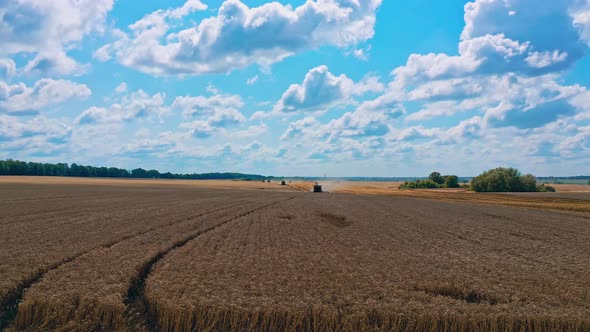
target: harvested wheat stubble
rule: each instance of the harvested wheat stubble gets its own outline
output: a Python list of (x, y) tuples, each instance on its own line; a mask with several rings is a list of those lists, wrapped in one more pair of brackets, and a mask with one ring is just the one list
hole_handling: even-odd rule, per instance
[(291, 330), (339, 331), (590, 331), (590, 226), (587, 219), (505, 207), (451, 203), (419, 199), (308, 194), (250, 215), (239, 222), (223, 225), (172, 251), (157, 263), (147, 278), (145, 292), (150, 318), (160, 331), (192, 331), (196, 330), (255, 331)]
[[(111, 329), (122, 330), (127, 328), (125, 317), (126, 307), (126, 297), (140, 281), (141, 276), (150, 265), (173, 247), (181, 245), (188, 240), (219, 225), (241, 216), (290, 197), (283, 194), (254, 194), (250, 192), (221, 192), (216, 195), (214, 191), (209, 191), (209, 195), (217, 196), (215, 203), (210, 200), (195, 201), (192, 207), (179, 204), (172, 204), (184, 217), (181, 221), (167, 224), (119, 242), (107, 248), (95, 249), (45, 274), (42, 280), (31, 287), (26, 291), (23, 301), (19, 304), (16, 327), (23, 328), (77, 330)], [(168, 217), (158, 215), (153, 217), (165, 221)]]
[[(362, 195), (395, 196), (422, 198), (437, 200), (511, 206), (532, 209), (555, 210), (571, 214), (582, 213), (590, 217), (590, 186), (576, 186), (577, 190), (566, 185), (557, 185), (559, 193), (477, 193), (464, 189), (447, 188), (443, 189), (431, 189), (399, 190), (400, 183), (390, 182), (351, 182), (329, 181), (322, 183), (325, 190), (334, 193)], [(309, 191), (313, 184), (312, 182), (295, 182), (288, 185), (294, 189), (302, 191)]]

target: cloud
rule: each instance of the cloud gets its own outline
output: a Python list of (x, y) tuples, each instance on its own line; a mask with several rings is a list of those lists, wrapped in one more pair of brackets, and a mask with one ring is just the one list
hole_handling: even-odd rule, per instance
[(581, 36), (583, 41), (590, 45), (590, 3), (587, 1), (579, 1), (578, 0), (579, 4), (573, 8), (572, 15), (574, 20), (574, 24), (580, 31)]
[(335, 142), (344, 138), (363, 139), (386, 136), (391, 130), (391, 123), (407, 112), (402, 104), (391, 105), (387, 105), (371, 103), (361, 104), (354, 112), (347, 112), (340, 117), (332, 120), (325, 124), (321, 124), (315, 117), (307, 117), (290, 123), (289, 127), (281, 137), (282, 141), (298, 139), (300, 143), (301, 141), (311, 142), (314, 144), (320, 141), (331, 142)]
[(411, 113), (406, 117), (406, 121), (422, 121), (443, 116), (450, 116), (462, 112), (477, 110), (492, 115), (502, 105), (503, 112), (526, 112), (542, 105), (562, 99), (569, 100), (584, 92), (585, 88), (576, 85), (570, 86), (561, 86), (554, 81), (555, 75), (548, 75), (532, 78), (521, 77), (513, 74), (499, 76), (477, 77), (470, 78), (436, 81), (426, 83), (409, 92), (408, 96), (421, 98), (414, 98), (410, 100), (423, 100), (427, 101), (419, 111)]
[(16, 66), (15, 62), (11, 59), (7, 58), (0, 58), (0, 79), (8, 79), (15, 75), (16, 73)]
[(192, 121), (194, 122), (181, 123), (180, 128), (188, 130), (191, 136), (198, 138), (208, 138), (212, 136), (214, 129), (207, 121)]
[(210, 97), (200, 96), (181, 96), (176, 98), (172, 104), (172, 108), (182, 111), (182, 114), (185, 119), (190, 119), (196, 117), (216, 117), (221, 116), (218, 114), (231, 114), (236, 112), (244, 106), (244, 103), (239, 95), (232, 95), (216, 94)]
[(505, 110), (496, 114), (487, 114), (486, 119), (489, 126), (513, 126), (522, 129), (538, 128), (555, 121), (561, 117), (567, 116), (575, 114), (575, 108), (564, 99), (557, 99), (557, 100), (545, 103), (525, 111), (522, 110), (509, 112)]
[(24, 73), (33, 73), (43, 75), (74, 75), (79, 76), (85, 73), (89, 67), (89, 65), (82, 65), (72, 58), (68, 57), (64, 50), (56, 50), (52, 51), (44, 51), (39, 53), (31, 60), (27, 63), (24, 69)]
[(459, 55), (455, 56), (444, 54), (411, 55), (405, 65), (394, 70), (393, 73), (401, 86), (406, 87), (417, 82), (455, 78), (477, 75), (486, 75), (516, 73), (527, 76), (535, 76), (560, 71), (570, 67), (586, 53), (586, 47), (580, 40), (587, 32), (586, 17), (586, 7), (570, 15), (573, 1), (560, 0), (556, 1), (518, 0), (476, 0), (465, 5), (465, 25), (458, 48)]
[[(482, 161), (491, 167), (503, 163), (527, 165), (527, 169), (542, 169), (549, 158), (569, 158), (589, 160), (588, 133), (579, 129), (590, 127), (589, 94), (584, 86), (560, 84), (562, 70), (570, 67), (583, 55), (586, 46), (580, 41), (583, 29), (575, 24), (570, 4), (548, 4), (550, 10), (533, 8), (529, 10), (509, 0), (479, 0), (466, 6), (466, 26), (458, 47), (458, 55), (438, 54), (412, 54), (405, 65), (392, 71), (393, 78), (382, 94), (374, 99), (361, 102), (354, 112), (347, 112), (338, 118), (322, 123), (319, 118), (309, 117), (291, 122), (281, 139), (290, 143), (290, 154), (319, 161), (394, 160), (404, 164), (428, 164), (431, 168), (433, 158), (453, 167), (453, 160), (444, 160), (444, 152), (453, 151), (459, 160), (477, 160), (478, 164), (464, 167), (480, 171)], [(355, 100), (333, 86), (351, 86), (347, 84), (327, 84), (323, 91), (330, 91), (335, 98), (318, 99), (330, 106), (349, 101), (346, 105), (354, 104)], [(305, 109), (305, 83), (293, 86), (284, 96), (299, 102), (296, 106)], [(541, 29), (556, 26), (563, 27), (564, 41), (552, 36), (543, 41)], [(519, 19), (525, 27), (521, 29), (508, 23), (505, 30), (503, 20)], [(536, 23), (537, 19), (542, 22), (555, 22), (541, 27)], [(412, 158), (411, 163), (404, 159), (409, 153)], [(419, 122), (411, 127), (405, 127), (409, 122)], [(534, 7), (532, 2), (525, 1), (529, 7)], [(519, 155), (511, 160), (506, 156)], [(426, 126), (425, 122), (436, 118)]]
[(355, 49), (346, 53), (346, 55), (351, 55), (359, 60), (364, 61), (368, 61), (369, 59), (369, 52), (371, 51), (372, 47), (370, 44), (368, 47)]
[(343, 137), (355, 137), (359, 138), (366, 137), (380, 137), (389, 133), (391, 129), (391, 123), (396, 119), (406, 113), (405, 107), (401, 104), (391, 105), (377, 105), (369, 103), (363, 104), (354, 112), (347, 112), (340, 118), (330, 121), (322, 130), (325, 136), (330, 137), (330, 140)]
[(181, 123), (180, 128), (188, 131), (190, 135), (196, 138), (208, 138), (217, 132), (221, 132), (221, 129), (237, 125), (246, 122), (246, 119), (239, 110), (245, 105), (240, 96), (223, 94), (216, 89), (208, 89), (217, 94), (209, 97), (203, 96), (185, 96), (177, 97), (171, 106), (171, 109), (180, 110), (185, 120), (193, 120)]
[(243, 130), (228, 132), (227, 131), (226, 136), (233, 138), (243, 139), (248, 138), (258, 137), (267, 132), (268, 132), (268, 126), (263, 123), (258, 124), (260, 125), (253, 125), (248, 127), (247, 129)]
[(421, 139), (427, 139), (439, 136), (441, 130), (430, 128), (426, 128), (423, 126), (415, 126), (413, 127), (409, 127), (397, 132), (393, 137), (393, 140), (398, 141), (413, 141)]
[(74, 99), (84, 100), (91, 95), (91, 91), (86, 85), (64, 80), (42, 79), (34, 83), (33, 87), (29, 87), (23, 83), (8, 85), (0, 80), (0, 112), (5, 112), (11, 114), (25, 114), (36, 113), (48, 107), (57, 105), (66, 101)]
[(61, 139), (69, 136), (71, 129), (68, 125), (56, 120), (43, 117), (36, 117), (27, 121), (22, 121), (17, 117), (4, 115), (0, 114), (0, 141), (7, 140), (14, 140), (20, 138), (24, 138), (36, 136), (43, 136), (49, 139)]
[(129, 95), (122, 97), (119, 102), (113, 104), (108, 107), (98, 107), (94, 106), (89, 108), (83, 112), (76, 118), (75, 123), (81, 125), (87, 125), (105, 123), (116, 123), (143, 118), (160, 117), (169, 111), (165, 104), (165, 95), (161, 93), (157, 93), (151, 96), (142, 90), (139, 90)]
[(160, 133), (156, 138), (146, 138), (130, 143), (123, 147), (119, 153), (124, 154), (131, 154), (134, 156), (139, 156), (148, 154), (152, 154), (160, 152), (165, 152), (174, 147), (176, 143), (176, 135), (171, 132)]
[(0, 39), (2, 43), (0, 50), (0, 55), (9, 55), (22, 53), (35, 55), (33, 59), (25, 66), (25, 71), (38, 71), (43, 73), (60, 74), (74, 74), (83, 67), (65, 53), (83, 39), (86, 35), (104, 32), (107, 14), (113, 8), (113, 0), (82, 0), (78, 1), (62, 0), (45, 1), (41, 0), (20, 0), (18, 1), (3, 1), (0, 10)]
[[(465, 5), (465, 27), (461, 36), (461, 40), (470, 40), (488, 35), (503, 35), (508, 39), (522, 43), (529, 43), (536, 52), (552, 52), (557, 51), (566, 52), (571, 58), (572, 62), (584, 55), (584, 50), (579, 41), (579, 32), (574, 25), (574, 18), (570, 16), (570, 11), (575, 1), (561, 0), (476, 0)], [(510, 15), (510, 11), (515, 11), (519, 15)]]
[[(196, 75), (225, 72), (255, 64), (265, 68), (287, 57), (299, 52), (329, 45), (344, 48), (363, 42), (373, 37), (377, 10), (381, 4), (381, 0), (354, 1), (348, 0), (311, 0), (296, 8), (274, 2), (251, 8), (238, 0), (226, 0), (221, 5), (216, 16), (209, 17), (199, 22), (197, 26), (171, 33), (169, 21), (180, 18), (190, 11), (182, 11), (175, 15), (168, 14), (178, 10), (160, 11), (151, 14), (130, 26), (131, 33), (122, 35), (118, 40), (101, 48), (95, 55), (98, 59), (107, 60), (113, 54), (120, 64), (154, 75)], [(204, 6), (194, 5), (191, 10), (203, 10)]]
[(383, 85), (374, 77), (367, 78), (363, 81), (356, 83), (344, 75), (336, 76), (330, 73), (327, 66), (320, 66), (310, 70), (306, 75), (302, 84), (295, 84), (291, 85), (276, 104), (273, 111), (287, 113), (291, 112), (314, 111), (324, 111), (332, 107), (346, 103), (350, 103), (350, 99), (354, 96), (363, 94), (367, 92), (378, 92), (383, 90)]
[(208, 123), (215, 127), (225, 127), (238, 124), (246, 121), (245, 117), (237, 110), (232, 108), (228, 108), (226, 109), (222, 109), (216, 110), (214, 114), (208, 118)]
[(443, 80), (432, 80), (418, 86), (407, 94), (407, 99), (415, 101), (420, 100), (444, 100), (453, 99), (451, 100), (463, 99), (473, 97), (481, 94), (486, 86), (486, 82), (478, 78), (468, 77), (464, 78)]
[(183, 138), (176, 133), (167, 131), (158, 134), (153, 137), (150, 135), (146, 135), (133, 142), (128, 144), (121, 149), (120, 154), (131, 154), (134, 156), (139, 156), (148, 154), (165, 153), (176, 146), (177, 141)]
[(316, 119), (312, 117), (306, 117), (306, 118), (299, 120), (290, 123), (288, 128), (285, 133), (281, 136), (281, 140), (286, 140), (295, 138), (304, 133), (307, 129), (319, 127), (320, 123)]
[(52, 156), (57, 154), (66, 150), (72, 133), (72, 128), (60, 120), (39, 116), (24, 121), (22, 117), (17, 117), (0, 114), (0, 158), (24, 158), (32, 156)]
[(248, 85), (252, 85), (258, 81), (259, 77), (260, 76), (256, 75), (252, 77), (247, 80), (246, 83)]
[(124, 81), (115, 88), (115, 92), (120, 94), (123, 93), (127, 92), (128, 88), (127, 84)]

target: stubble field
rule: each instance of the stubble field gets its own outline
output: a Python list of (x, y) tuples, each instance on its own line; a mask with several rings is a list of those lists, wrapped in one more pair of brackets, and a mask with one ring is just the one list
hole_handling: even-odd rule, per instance
[[(0, 324), (8, 330), (220, 331), (272, 331), (276, 330), (353, 331), (585, 331), (590, 329), (590, 217), (581, 210), (527, 208), (456, 200), (449, 201), (392, 195), (311, 194), (273, 184), (245, 182), (131, 181), (22, 178), (0, 178)], [(543, 197), (515, 196), (514, 200), (545, 202)], [(588, 200), (569, 198), (550, 198), (557, 201), (581, 201), (582, 209), (589, 206)]]

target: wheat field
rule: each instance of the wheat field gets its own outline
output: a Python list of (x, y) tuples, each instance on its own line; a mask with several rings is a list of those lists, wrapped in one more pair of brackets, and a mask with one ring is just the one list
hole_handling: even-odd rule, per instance
[[(230, 181), (80, 180), (59, 181), (45, 178), (1, 178), (0, 183), (0, 328), (11, 331), (342, 331), (590, 331), (590, 217), (583, 211), (589, 205), (587, 200), (570, 198), (502, 195), (483, 203), (467, 193), (439, 192), (442, 198), (365, 194), (314, 194), (277, 184)], [(583, 210), (563, 210), (563, 203), (576, 200)], [(469, 198), (448, 199), (455, 193)], [(510, 201), (528, 204), (513, 206), (504, 202)]]

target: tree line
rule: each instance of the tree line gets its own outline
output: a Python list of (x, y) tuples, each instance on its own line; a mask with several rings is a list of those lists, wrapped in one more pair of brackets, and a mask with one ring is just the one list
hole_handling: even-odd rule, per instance
[(400, 185), (399, 189), (421, 189), (444, 188), (460, 188), (459, 178), (455, 175), (442, 175), (438, 172), (432, 172), (426, 180), (407, 181)]
[(470, 185), (472, 190), (478, 192), (556, 192), (555, 188), (550, 186), (540, 185), (537, 184), (537, 178), (531, 174), (526, 174), (522, 175), (519, 170), (512, 168), (495, 168), (487, 171), (470, 180)]
[(458, 188), (462, 187), (477, 192), (556, 192), (555, 188), (543, 184), (537, 185), (537, 178), (531, 174), (521, 174), (516, 168), (495, 168), (487, 171), (471, 179), (468, 184), (461, 185), (457, 176), (453, 175), (447, 175), (443, 176), (438, 172), (432, 172), (426, 180), (418, 180), (411, 182), (405, 182), (398, 188), (403, 189), (421, 189), (444, 188)]
[(270, 178), (260, 175), (237, 173), (230, 173), (176, 174), (168, 172), (162, 174), (157, 170), (147, 170), (140, 168), (130, 170), (113, 167), (100, 167), (80, 165), (73, 163), (70, 165), (63, 163), (54, 164), (48, 163), (28, 162), (9, 159), (7, 160), (0, 160), (0, 175), (25, 176), (54, 176), (77, 177), (121, 178), (144, 178), (183, 179), (193, 179), (197, 180), (214, 179), (239, 179), (262, 180)]

